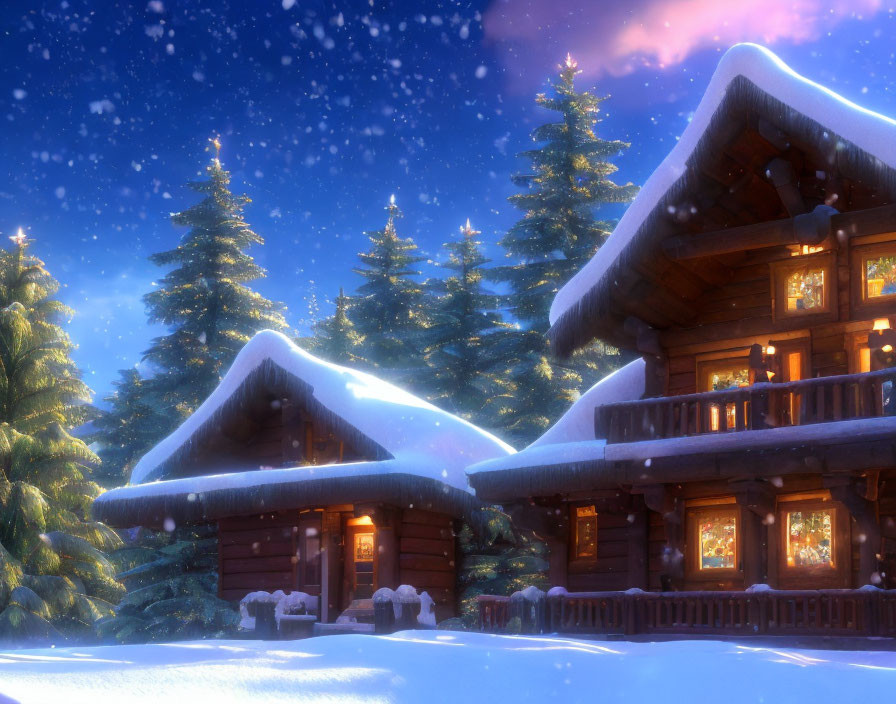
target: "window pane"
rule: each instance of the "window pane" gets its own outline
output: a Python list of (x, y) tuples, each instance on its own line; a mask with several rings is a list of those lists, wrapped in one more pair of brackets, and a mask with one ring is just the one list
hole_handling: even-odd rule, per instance
[(709, 390), (713, 391), (744, 387), (749, 385), (749, 370), (746, 365), (742, 368), (728, 368), (710, 372), (709, 377)]
[(866, 260), (865, 265), (866, 297), (872, 298), (896, 294), (896, 255), (878, 257)]
[(374, 537), (374, 533), (355, 533), (355, 562), (372, 562), (375, 554)]
[(833, 510), (820, 510), (816, 511), (803, 511), (787, 512), (787, 565), (792, 566), (804, 566), (825, 565), (833, 567), (832, 551), (833, 545), (832, 530)]
[(576, 507), (575, 548), (575, 554), (577, 559), (591, 558), (596, 558), (597, 513), (594, 506)]
[(733, 511), (713, 514), (702, 514), (699, 518), (699, 535), (700, 569), (717, 569), (721, 568), (732, 569), (736, 567), (736, 522)]
[(786, 280), (787, 312), (795, 312), (821, 309), (824, 304), (824, 269), (819, 269), (792, 272)]

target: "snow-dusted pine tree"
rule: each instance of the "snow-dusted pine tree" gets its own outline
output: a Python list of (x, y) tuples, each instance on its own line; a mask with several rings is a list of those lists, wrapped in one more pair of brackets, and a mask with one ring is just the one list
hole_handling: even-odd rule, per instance
[(81, 637), (90, 634), (93, 622), (110, 612), (124, 591), (104, 553), (121, 545), (117, 535), (105, 526), (89, 519), (89, 508), (101, 489), (89, 478), (98, 458), (79, 440), (67, 432), (83, 420), (83, 404), (90, 397), (69, 354), (73, 345), (59, 323), (72, 312), (55, 298), (59, 285), (41, 261), (27, 252), (29, 242), (20, 230), (11, 249), (0, 252), (0, 641), (15, 639), (17, 643), (59, 641), (68, 636)]
[(551, 355), (545, 336), (549, 326), (549, 307), (558, 289), (586, 264), (609, 234), (612, 224), (595, 218), (598, 205), (629, 202), (638, 190), (633, 184), (618, 185), (609, 179), (617, 168), (608, 160), (629, 146), (624, 142), (599, 139), (594, 130), (602, 98), (575, 89), (577, 64), (569, 55), (563, 64), (552, 95), (539, 94), (535, 100), (539, 106), (559, 114), (559, 120), (534, 129), (532, 139), (541, 146), (520, 154), (531, 163), (531, 172), (515, 175), (512, 180), (527, 191), (511, 196), (509, 201), (526, 214), (512, 227), (501, 241), (512, 263), (492, 269), (489, 276), (508, 285), (507, 310), (520, 325), (519, 333), (503, 336), (500, 352), (495, 358), (503, 363), (505, 374), (524, 391), (508, 394), (496, 408), (503, 425), (518, 442), (529, 442), (543, 432), (576, 397), (582, 387), (590, 385), (614, 366), (616, 356), (601, 349), (587, 350), (561, 366)]
[(144, 357), (157, 372), (150, 382), (153, 392), (159, 395), (175, 424), (195, 409), (213, 390), (237, 353), (253, 334), (263, 329), (283, 330), (287, 327), (280, 304), (270, 301), (245, 284), (265, 277), (265, 272), (245, 250), (264, 241), (246, 223), (242, 211), (250, 201), (246, 196), (233, 194), (229, 189), (230, 175), (223, 169), (219, 156), (220, 144), (216, 138), (212, 143), (216, 152), (206, 169), (208, 180), (190, 183), (191, 188), (204, 196), (198, 204), (172, 216), (173, 223), (190, 227), (176, 248), (153, 255), (149, 259), (159, 266), (174, 266), (162, 279), (159, 287), (144, 297), (150, 321), (169, 325), (170, 333), (153, 340)]
[(348, 315), (349, 299), (340, 287), (339, 294), (335, 301), (335, 310), (332, 316), (316, 323), (314, 327), (314, 337), (309, 341), (312, 351), (317, 355), (330, 362), (347, 365), (364, 365), (361, 355), (362, 337), (356, 330)]
[(474, 423), (487, 425), (490, 419), (485, 410), (488, 402), (501, 387), (501, 380), (495, 376), (489, 350), (491, 336), (497, 331), (508, 328), (497, 311), (499, 304), (498, 296), (486, 289), (483, 283), (485, 266), (490, 262), (481, 251), (481, 243), (477, 238), (481, 233), (473, 229), (468, 221), (460, 229), (460, 237), (444, 245), (449, 254), (448, 261), (440, 265), (453, 273), (449, 277), (429, 283), (435, 298), (432, 308), (431, 321), (425, 336), (427, 370), (417, 386), (433, 403)]
[[(150, 320), (166, 324), (171, 332), (154, 340), (144, 356), (155, 374), (147, 378), (124, 378), (106, 422), (111, 432), (102, 438), (104, 459), (125, 465), (168, 434), (212, 392), (236, 355), (253, 334), (263, 329), (284, 330), (287, 326), (279, 304), (271, 302), (246, 285), (266, 275), (245, 250), (264, 241), (248, 226), (241, 213), (250, 200), (229, 191), (230, 176), (219, 160), (220, 142), (212, 140), (215, 155), (206, 169), (208, 180), (189, 184), (191, 188), (205, 197), (196, 205), (172, 217), (175, 224), (191, 227), (176, 248), (150, 257), (158, 265), (175, 267), (162, 279), (160, 287), (144, 297)], [(140, 540), (112, 556), (129, 591), (114, 617), (103, 620), (97, 631), (104, 637), (122, 641), (217, 634), (228, 626), (232, 611), (227, 603), (217, 599), (214, 579), (207, 574), (208, 550), (203, 551), (203, 541), (215, 541), (214, 532), (206, 536), (207, 526), (183, 528), (176, 534), (145, 532)], [(154, 599), (163, 599), (162, 605), (143, 609)]]
[(424, 260), (412, 239), (399, 237), (395, 222), (401, 215), (393, 195), (387, 208), (387, 223), (383, 229), (367, 233), (371, 243), (370, 251), (358, 254), (362, 265), (352, 270), (366, 280), (349, 301), (348, 316), (363, 339), (361, 356), (384, 377), (392, 381), (407, 383), (414, 378), (423, 364), (423, 334), (428, 324), (424, 288), (414, 279), (421, 274), (415, 265)]
[(167, 427), (169, 422), (159, 408), (158, 401), (147, 388), (147, 382), (135, 368), (119, 370), (119, 380), (112, 383), (116, 391), (104, 399), (111, 407), (101, 412), (93, 423), (95, 431), (91, 438), (100, 445), (98, 453), (103, 463), (94, 476), (103, 486), (114, 487), (126, 484), (134, 465), (159, 439), (160, 429)]
[(115, 609), (115, 615), (100, 620), (95, 628), (102, 641), (114, 643), (130, 643), (168, 641), (192, 638), (226, 637), (235, 633), (238, 620), (237, 612), (229, 603), (217, 598), (218, 562), (218, 545), (216, 524), (176, 527), (170, 531), (147, 531), (140, 529), (127, 545), (110, 556), (119, 571), (119, 578), (127, 588), (127, 593)]

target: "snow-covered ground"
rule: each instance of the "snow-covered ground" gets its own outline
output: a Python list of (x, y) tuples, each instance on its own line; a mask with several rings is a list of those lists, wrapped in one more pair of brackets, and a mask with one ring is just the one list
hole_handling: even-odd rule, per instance
[(779, 702), (845, 703), (889, 700), (896, 691), (896, 652), (821, 651), (760, 647), (708, 641), (656, 643), (605, 642), (424, 631), (382, 636), (344, 635), (289, 642), (235, 641), (203, 641), (157, 645), (31, 650), (0, 652), (0, 702), (64, 704), (148, 702), (204, 704), (267, 702), (482, 702), (551, 701), (623, 704), (653, 702), (773, 704)]

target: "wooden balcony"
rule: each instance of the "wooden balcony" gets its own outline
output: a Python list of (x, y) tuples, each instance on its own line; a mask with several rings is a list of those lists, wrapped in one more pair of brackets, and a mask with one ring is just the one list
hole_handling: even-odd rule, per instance
[(741, 388), (677, 396), (651, 398), (602, 406), (595, 409), (595, 429), (597, 438), (605, 438), (608, 444), (719, 433), (734, 432), (896, 415), (895, 367), (884, 370), (858, 374), (824, 377), (784, 383), (763, 383)]
[[(791, 636), (896, 637), (896, 591), (866, 588), (847, 590), (801, 590), (662, 592), (593, 592), (553, 594), (521, 611), (519, 629), (532, 633), (650, 635)], [(478, 598), (481, 630), (497, 632), (507, 629), (514, 610), (509, 597), (483, 596)]]

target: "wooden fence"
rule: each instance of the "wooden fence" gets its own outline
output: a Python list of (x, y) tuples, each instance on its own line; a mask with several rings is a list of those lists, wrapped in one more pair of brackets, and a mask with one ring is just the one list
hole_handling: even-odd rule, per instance
[(506, 631), (515, 612), (523, 615), (518, 627), (521, 632), (640, 635), (646, 634), (743, 635), (879, 636), (896, 638), (896, 590), (866, 589), (852, 590), (771, 590), (751, 592), (591, 592), (551, 594), (533, 605), (535, 611), (544, 611), (537, 617), (527, 617), (534, 609), (513, 610), (510, 597), (479, 596), (480, 629), (491, 632)]
[(896, 397), (893, 384), (896, 379), (896, 367), (879, 371), (847, 375), (831, 376), (784, 383), (762, 383), (740, 388), (678, 396), (651, 398), (600, 406), (595, 409), (595, 430), (597, 438), (605, 438), (609, 444), (720, 432), (752, 430), (791, 425), (804, 425), (896, 414)]

